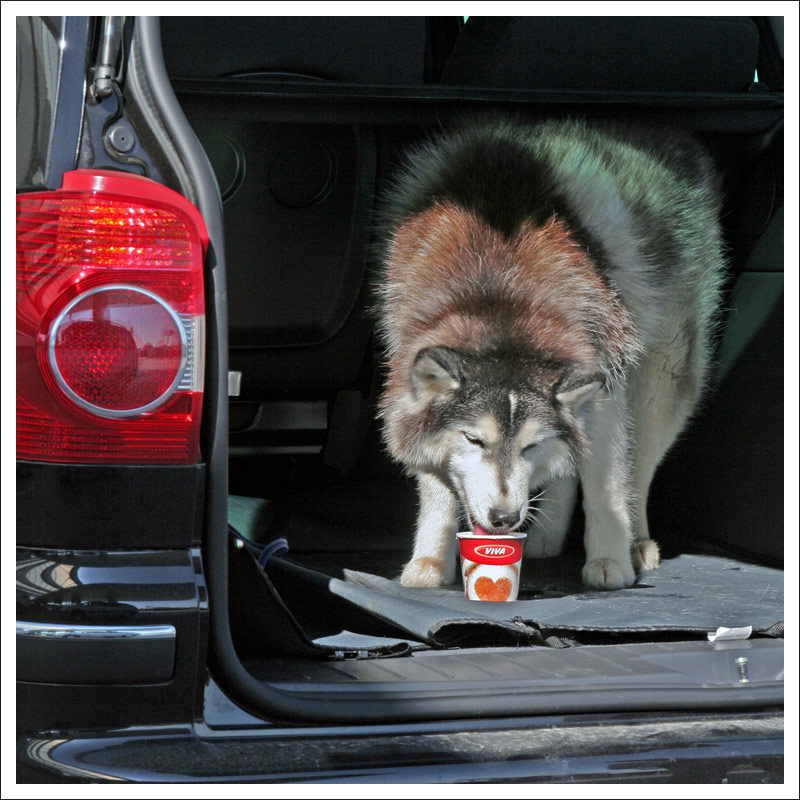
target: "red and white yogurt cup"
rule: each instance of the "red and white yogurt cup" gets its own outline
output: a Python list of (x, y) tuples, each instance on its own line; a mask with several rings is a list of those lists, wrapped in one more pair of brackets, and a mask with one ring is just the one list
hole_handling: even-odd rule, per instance
[(471, 600), (488, 601), (513, 601), (517, 599), (519, 587), (521, 566), (526, 533), (513, 533), (498, 535), (489, 535), (485, 533), (464, 532), (457, 534), (460, 552), (462, 573), (466, 598)]

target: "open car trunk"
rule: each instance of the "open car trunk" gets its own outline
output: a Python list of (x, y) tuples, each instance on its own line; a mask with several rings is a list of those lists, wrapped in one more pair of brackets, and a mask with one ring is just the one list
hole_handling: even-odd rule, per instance
[[(461, 584), (437, 589), (402, 588), (398, 576), (410, 554), (417, 508), (416, 487), (382, 451), (376, 422), (371, 425), (354, 464), (345, 472), (326, 465), (323, 455), (242, 455), (231, 459), (229, 603), (233, 647), (247, 674), (273, 698), (276, 691), (298, 718), (378, 721), (575, 712), (763, 708), (781, 705), (783, 692), (782, 413), (779, 404), (765, 406), (761, 395), (782, 396), (782, 318), (778, 274), (746, 274), (736, 284), (760, 285), (768, 304), (747, 321), (736, 315), (719, 350), (731, 355), (701, 411), (661, 468), (651, 498), (651, 531), (663, 550), (661, 567), (641, 574), (634, 588), (609, 592), (588, 591), (581, 584), (583, 518), (578, 504), (568, 545), (560, 557), (525, 561), (519, 599), (511, 603), (477, 603), (465, 599)], [(287, 714), (271, 701), (262, 706), (262, 714)]]
[[(410, 552), (416, 508), (415, 485), (388, 464), (373, 441), (348, 477), (296, 463), (294, 480), (265, 479), (272, 497), (230, 496), (230, 619), (235, 649), (248, 672), (265, 686), (336, 707), (343, 718), (384, 720), (511, 714), (762, 707), (782, 702), (783, 650), (783, 574), (780, 559), (720, 541), (718, 531), (676, 527), (676, 515), (653, 514), (653, 534), (662, 545), (661, 567), (641, 574), (634, 588), (609, 592), (588, 591), (580, 583), (582, 514), (578, 510), (569, 544), (561, 557), (525, 561), (518, 600), (510, 603), (478, 603), (465, 599), (462, 584), (434, 589), (402, 588), (398, 576)], [(233, 468), (232, 484), (253, 495), (264, 477), (265, 464), (250, 460)]]
[[(762, 709), (783, 705), (783, 555), (782, 96), (756, 85), (753, 91), (532, 90), (520, 87), (411, 84), (413, 76), (371, 85), (348, 76), (330, 79), (271, 71), (200, 75), (165, 52), (178, 100), (213, 163), (224, 204), (228, 266), (230, 367), (241, 379), (241, 391), (230, 399), (229, 537), (216, 533), (206, 552), (212, 599), (212, 631), (217, 681), (258, 716), (316, 722), (368, 722), (643, 710)], [(376, 198), (396, 169), (403, 151), (432, 131), (473, 113), (514, 115), (524, 121), (567, 115), (680, 128), (698, 133), (720, 164), (727, 192), (724, 225), (730, 263), (716, 378), (702, 408), (657, 475), (650, 502), (650, 528), (662, 548), (662, 565), (623, 591), (590, 592), (580, 585), (582, 518), (577, 510), (568, 549), (559, 557), (526, 562), (518, 602), (478, 604), (464, 599), (461, 586), (410, 590), (399, 585), (400, 570), (410, 554), (417, 505), (415, 487), (383, 453), (373, 419), (381, 375), (371, 336), (369, 271)]]

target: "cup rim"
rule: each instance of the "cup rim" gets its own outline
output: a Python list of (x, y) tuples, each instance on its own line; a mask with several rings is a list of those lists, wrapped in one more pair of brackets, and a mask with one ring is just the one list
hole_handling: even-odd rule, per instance
[(523, 532), (513, 532), (502, 534), (490, 535), (492, 534), (477, 534), (473, 532), (458, 532), (455, 536), (459, 539), (486, 539), (491, 541), (495, 541), (507, 539), (521, 540), (527, 538), (527, 533)]

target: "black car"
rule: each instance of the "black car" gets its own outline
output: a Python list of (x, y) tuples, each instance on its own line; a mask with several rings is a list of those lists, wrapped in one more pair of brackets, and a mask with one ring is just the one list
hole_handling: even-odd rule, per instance
[[(17, 782), (716, 782), (783, 783), (783, 17), (451, 17), (17, 17)], [(413, 485), (382, 452), (373, 407), (383, 376), (370, 308), (378, 200), (409, 147), (467, 117), (501, 115), (527, 121), (567, 116), (689, 130), (706, 144), (725, 176), (725, 228), (730, 267), (714, 384), (700, 413), (659, 471), (650, 502), (651, 531), (662, 547), (663, 565), (624, 591), (590, 592), (580, 586), (581, 540), (562, 556), (529, 563), (518, 603), (469, 603), (454, 589), (403, 589), (395, 579), (410, 551), (416, 506)]]

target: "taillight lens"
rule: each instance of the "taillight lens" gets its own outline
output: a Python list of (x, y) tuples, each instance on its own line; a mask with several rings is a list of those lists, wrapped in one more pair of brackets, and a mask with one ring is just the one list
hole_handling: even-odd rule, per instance
[(187, 358), (188, 338), (180, 318), (161, 297), (138, 287), (114, 285), (98, 287), (75, 298), (63, 309), (51, 327), (48, 339), (48, 366), (69, 398), (87, 411), (109, 418), (129, 417), (155, 409), (171, 396), (184, 373)]
[(146, 179), (115, 172), (79, 171), (66, 174), (62, 190), (17, 196), (17, 457), (30, 460), (90, 463), (184, 464), (199, 461), (199, 431), (202, 396), (204, 327), (203, 259), (207, 240), (200, 213), (177, 193)]

